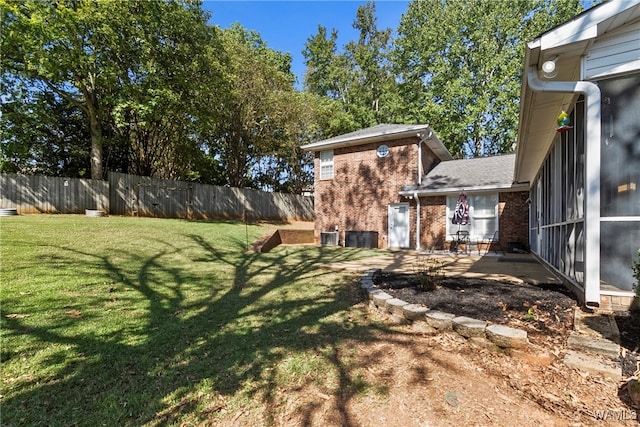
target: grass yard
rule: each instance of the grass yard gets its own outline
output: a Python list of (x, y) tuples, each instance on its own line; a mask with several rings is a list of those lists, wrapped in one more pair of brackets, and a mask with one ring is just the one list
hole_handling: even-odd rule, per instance
[(373, 252), (346, 248), (282, 247), (265, 254), (246, 252), (246, 243), (254, 241), (267, 230), (263, 227), (231, 222), (206, 222), (116, 217), (94, 218), (64, 215), (4, 217), (0, 221), (1, 336), (1, 425), (97, 426), (215, 424), (235, 413), (256, 412), (256, 418), (269, 425), (278, 416), (274, 393), (312, 383), (321, 394), (349, 393), (344, 384), (350, 384), (353, 394), (368, 389), (348, 367), (348, 354), (337, 363), (335, 347), (346, 340), (367, 340), (375, 326), (361, 317), (365, 311), (349, 309), (360, 299), (355, 276), (319, 269), (321, 264), (367, 256)]

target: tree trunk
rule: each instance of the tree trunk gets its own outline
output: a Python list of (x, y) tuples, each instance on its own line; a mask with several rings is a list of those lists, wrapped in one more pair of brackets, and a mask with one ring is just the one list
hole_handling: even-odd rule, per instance
[(102, 180), (103, 178), (102, 145), (102, 130), (101, 123), (98, 111), (97, 101), (95, 93), (95, 88), (93, 82), (93, 76), (90, 74), (89, 79), (91, 83), (90, 87), (85, 86), (81, 88), (86, 101), (87, 113), (89, 117), (91, 141), (90, 157), (91, 175), (91, 179)]
[(102, 130), (100, 121), (94, 112), (90, 110), (90, 124), (91, 144), (90, 155), (91, 175), (91, 179), (99, 180), (103, 179), (102, 150)]

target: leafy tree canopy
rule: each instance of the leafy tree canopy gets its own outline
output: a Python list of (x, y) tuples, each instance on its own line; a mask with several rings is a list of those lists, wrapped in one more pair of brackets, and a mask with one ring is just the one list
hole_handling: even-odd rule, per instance
[(583, 9), (578, 0), (475, 0), (462, 2), (455, 0), (420, 0), (411, 3), (400, 24), (394, 50), (394, 69), (400, 83), (399, 90), (403, 104), (399, 105), (398, 114), (404, 121), (430, 123), (453, 155), (459, 157), (469, 157), (496, 154), (510, 151), (516, 137), (519, 111), (519, 100), (525, 42), (575, 15)]
[(295, 89), (290, 55), (269, 48), (257, 32), (236, 25), (224, 30), (210, 23), (198, 0), (0, 0), (1, 21), (0, 56), (2, 95), (0, 171), (103, 178), (108, 170), (234, 186), (301, 192), (313, 182), (312, 157), (300, 149), (300, 145), (381, 123), (430, 123), (455, 157), (487, 155), (509, 151), (515, 140), (524, 42), (582, 11), (580, 0), (423, 0), (411, 2), (396, 31), (378, 28), (374, 1), (360, 6), (352, 23), (358, 38), (338, 46), (338, 32), (321, 26), (307, 41), (303, 53), (307, 67), (302, 92)]

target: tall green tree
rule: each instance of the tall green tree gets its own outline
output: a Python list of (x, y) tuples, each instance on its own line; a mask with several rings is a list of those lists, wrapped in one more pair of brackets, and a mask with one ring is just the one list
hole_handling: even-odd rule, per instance
[(104, 110), (101, 99), (108, 94), (106, 89), (114, 86), (113, 73), (103, 71), (102, 66), (110, 67), (96, 48), (100, 25), (103, 18), (95, 2), (52, 2), (32, 0), (20, 1), (3, 0), (0, 4), (2, 8), (2, 68), (4, 72), (10, 73), (35, 83), (41, 82), (51, 91), (68, 102), (77, 105), (87, 117), (91, 138), (90, 160), (91, 164), (91, 178), (102, 179), (102, 126)]
[[(81, 110), (85, 116), (90, 136), (91, 178), (100, 179), (104, 176), (103, 148), (110, 142), (104, 135), (115, 135), (126, 128), (132, 147), (127, 151), (134, 154), (132, 160), (143, 172), (152, 173), (157, 162), (158, 150), (148, 150), (149, 144), (162, 151), (188, 133), (184, 127), (189, 117), (169, 118), (169, 114), (191, 115), (190, 105), (184, 102), (191, 97), (197, 67), (193, 63), (201, 46), (207, 42), (210, 35), (205, 15), (197, 1), (130, 0), (125, 2), (117, 0), (67, 0), (53, 2), (45, 0), (1, 0), (3, 36), (0, 47), (3, 53), (1, 63), (3, 72), (34, 86), (40, 86)], [(162, 133), (164, 140), (157, 138)], [(107, 130), (105, 126), (116, 128)]]
[(307, 91), (314, 94), (340, 100), (345, 101), (343, 94), (346, 83), (346, 79), (337, 64), (338, 57), (337, 48), (338, 31), (332, 28), (330, 36), (327, 32), (326, 27), (319, 25), (317, 34), (310, 37), (305, 44), (305, 49), (302, 51), (305, 58), (304, 62), (307, 67), (304, 78), (304, 86)]
[(82, 111), (76, 106), (59, 97), (54, 93), (25, 85), (18, 80), (2, 75), (2, 110), (0, 120), (0, 133), (3, 137), (0, 146), (0, 171), (9, 173), (42, 174), (53, 176), (89, 176), (89, 137)]
[(407, 13), (402, 17), (395, 43), (394, 56), (395, 71), (400, 80), (400, 95), (404, 103), (397, 105), (397, 115), (402, 121), (430, 123), (455, 157), (490, 155), (509, 151), (515, 141), (519, 114), (518, 104), (522, 74), (522, 60), (526, 41), (579, 13), (583, 9), (579, 0), (473, 0), (469, 1), (451, 0), (421, 0), (410, 3)]
[(360, 121), (372, 125), (388, 121), (389, 105), (387, 104), (393, 97), (395, 80), (391, 74), (388, 58), (391, 39), (391, 29), (378, 30), (375, 3), (368, 1), (365, 5), (359, 6), (352, 27), (357, 30), (359, 34), (357, 42), (351, 41), (345, 47), (346, 55), (352, 65), (350, 90), (353, 100), (353, 104), (357, 105), (364, 116)]
[(222, 39), (224, 48), (223, 87), (217, 98), (219, 117), (212, 121), (203, 136), (209, 155), (225, 172), (225, 184), (235, 187), (257, 186), (256, 174), (260, 169), (256, 167), (263, 157), (277, 153), (281, 146), (287, 142), (288, 133), (286, 129), (291, 116), (289, 107), (294, 91), (293, 85), (294, 77), (290, 71), (291, 65), (291, 56), (268, 48), (257, 32), (246, 30), (237, 23), (230, 28), (222, 31)]
[[(144, 3), (145, 13), (138, 12), (138, 20), (142, 23), (130, 29), (126, 39), (134, 41), (123, 48), (119, 56), (132, 55), (119, 69), (120, 90), (113, 98), (113, 117), (119, 136), (129, 141), (129, 156), (132, 172), (140, 175), (182, 179), (192, 176), (194, 160), (198, 155), (199, 143), (196, 126), (202, 114), (213, 114), (212, 98), (202, 88), (214, 88), (222, 83), (222, 78), (217, 56), (221, 50), (216, 29), (206, 25), (206, 17), (200, 8), (174, 2)], [(131, 65), (137, 67), (132, 73)]]
[(340, 53), (337, 46), (338, 33), (334, 28), (329, 35), (325, 27), (319, 25), (317, 33), (308, 39), (303, 52), (307, 68), (304, 81), (305, 89), (315, 94), (328, 97), (341, 103), (344, 111), (353, 117), (353, 127), (343, 131), (349, 131), (388, 121), (395, 112), (390, 106), (395, 100), (395, 80), (391, 72), (388, 56), (391, 45), (391, 29), (378, 30), (374, 2), (369, 2), (358, 7), (353, 26), (358, 32), (358, 40), (347, 42)]

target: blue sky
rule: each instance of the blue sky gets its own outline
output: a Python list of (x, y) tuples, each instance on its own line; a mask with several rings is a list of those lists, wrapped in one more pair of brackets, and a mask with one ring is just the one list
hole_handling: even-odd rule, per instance
[[(270, 48), (291, 54), (293, 58), (292, 70), (298, 77), (300, 85), (305, 68), (302, 53), (307, 39), (317, 33), (318, 24), (324, 26), (330, 31), (333, 27), (338, 30), (338, 48), (352, 40), (357, 40), (358, 34), (352, 27), (358, 6), (366, 4), (366, 1), (236, 1), (204, 0), (203, 8), (211, 13), (210, 23), (225, 28), (236, 22), (248, 29), (257, 31)], [(395, 32), (398, 26), (401, 16), (408, 8), (408, 1), (376, 1), (377, 24), (379, 29), (390, 28)]]

